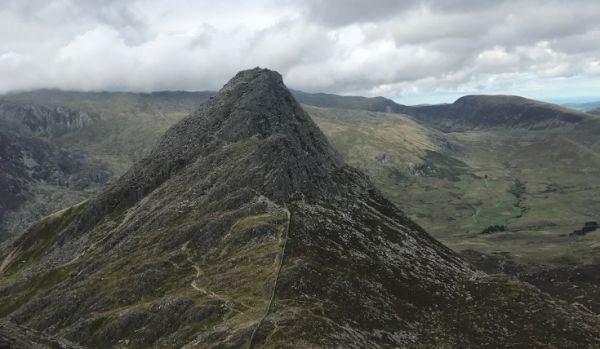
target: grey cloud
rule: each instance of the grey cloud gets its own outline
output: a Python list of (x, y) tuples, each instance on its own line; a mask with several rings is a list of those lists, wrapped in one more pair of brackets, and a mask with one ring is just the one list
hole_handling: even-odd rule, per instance
[(506, 0), (424, 0), (420, 1), (416, 0), (372, 0), (368, 1), (360, 0), (305, 0), (299, 1), (304, 7), (308, 16), (325, 25), (333, 27), (355, 23), (376, 22), (393, 18), (401, 13), (419, 8), (427, 8), (434, 12), (444, 12), (448, 13), (463, 12), (473, 12), (496, 7), (508, 1)]
[(394, 0), (373, 0), (369, 1), (357, 0), (307, 0), (302, 2), (309, 17), (323, 24), (330, 26), (337, 26), (360, 22), (376, 21), (391, 18), (398, 13), (417, 6), (420, 2), (411, 0), (402, 1)]
[[(0, 91), (46, 87), (85, 89), (155, 90), (160, 89), (215, 89), (238, 70), (259, 65), (279, 69), (290, 86), (301, 89), (339, 93), (383, 94), (390, 97), (420, 100), (469, 91), (503, 91), (513, 87), (512, 93), (526, 93), (550, 84), (556, 92), (560, 83), (593, 85), (600, 73), (600, 4), (595, 0), (553, 1), (531, 0), (455, 0), (366, 1), (352, 0), (262, 0), (253, 2), (221, 1), (216, 4), (175, 0), (168, 3), (150, 0), (117, 1), (73, 0), (8, 0), (0, 3)], [(576, 89), (569, 89), (569, 93), (582, 93)]]

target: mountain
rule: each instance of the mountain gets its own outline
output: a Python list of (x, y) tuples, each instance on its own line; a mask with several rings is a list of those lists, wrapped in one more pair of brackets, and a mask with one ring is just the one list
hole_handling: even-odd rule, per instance
[(82, 200), (82, 192), (106, 184), (112, 174), (100, 164), (86, 158), (80, 154), (63, 149), (59, 145), (52, 141), (55, 137), (90, 126), (97, 120), (97, 116), (60, 107), (48, 108), (40, 106), (3, 103), (0, 107), (0, 240), (11, 231), (24, 229), (41, 215), (45, 215)]
[(462, 97), (451, 104), (447, 104), (413, 107), (410, 114), (422, 122), (447, 131), (478, 129), (501, 127), (506, 128), (543, 129), (572, 126), (585, 120), (589, 116), (583, 113), (568, 109), (555, 105), (532, 100), (516, 96), (492, 95), (472, 95)]
[[(152, 152), (96, 197), (39, 221), (15, 242), (0, 252), (0, 315), (20, 325), (91, 347), (277, 348), (502, 347), (590, 347), (600, 344), (600, 319), (520, 282), (478, 272), (447, 248), (437, 242), (382, 195), (361, 172), (347, 165), (284, 85), (279, 73), (258, 68), (238, 73), (216, 95), (166, 132)], [(0, 339), (7, 335), (0, 326)]]
[(399, 104), (389, 99), (382, 97), (343, 96), (333, 94), (319, 93), (310, 93), (294, 90), (292, 92), (294, 96), (300, 103), (317, 107), (343, 109), (354, 110), (364, 110), (374, 112), (389, 112), (402, 113), (408, 111), (409, 107)]
[(321, 93), (313, 94), (294, 90), (294, 95), (301, 103), (322, 108), (331, 108), (351, 110), (362, 110), (372, 112), (400, 113), (412, 116), (418, 121), (444, 131), (470, 130), (474, 129), (503, 128), (542, 129), (570, 126), (575, 125), (589, 118), (588, 114), (556, 105), (533, 100), (517, 96), (495, 95), (468, 95), (460, 98), (451, 104), (441, 104), (412, 106), (402, 105), (383, 97), (372, 97), (342, 96)]
[(25, 105), (33, 104), (49, 108), (65, 108), (86, 113), (97, 117), (92, 127), (84, 127), (54, 139), (60, 146), (72, 151), (78, 151), (102, 160), (117, 175), (124, 173), (132, 164), (143, 157), (154, 147), (157, 140), (165, 130), (197, 108), (199, 104), (208, 99), (214, 92), (199, 92), (167, 91), (148, 93), (106, 92), (83, 92), (52, 90), (37, 90), (28, 92), (12, 93), (0, 96), (0, 102)]
[(600, 108), (595, 108), (597, 109), (593, 109), (589, 111), (588, 112), (588, 113), (596, 115), (599, 115), (600, 117)]
[(492, 274), (503, 274), (512, 276), (533, 285), (542, 291), (564, 300), (582, 309), (596, 313), (600, 313), (600, 263), (572, 264), (566, 264), (559, 266), (552, 266), (540, 264), (527, 264), (519, 263), (511, 254), (503, 253), (484, 254), (473, 250), (466, 250), (461, 252), (461, 256), (485, 272)]

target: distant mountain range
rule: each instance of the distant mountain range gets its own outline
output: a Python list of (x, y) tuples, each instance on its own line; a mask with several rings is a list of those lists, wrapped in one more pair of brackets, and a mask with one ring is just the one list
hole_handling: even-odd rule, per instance
[(480, 128), (505, 127), (512, 128), (550, 128), (576, 124), (589, 117), (586, 113), (577, 111), (556, 105), (532, 100), (517, 96), (493, 95), (471, 95), (462, 97), (453, 103), (449, 104), (410, 106), (398, 104), (391, 100), (381, 97), (372, 98), (352, 96), (340, 96), (328, 94), (312, 94), (294, 91), (295, 97), (302, 103), (318, 107), (373, 111), (377, 112), (400, 113), (412, 116), (427, 124), (447, 131)]
[(387, 112), (402, 113), (411, 108), (409, 107), (398, 104), (392, 100), (382, 97), (341, 96), (340, 95), (321, 93), (308, 93), (296, 90), (292, 90), (294, 97), (301, 103), (308, 105), (326, 108), (332, 108), (352, 110), (362, 110), (376, 112)]

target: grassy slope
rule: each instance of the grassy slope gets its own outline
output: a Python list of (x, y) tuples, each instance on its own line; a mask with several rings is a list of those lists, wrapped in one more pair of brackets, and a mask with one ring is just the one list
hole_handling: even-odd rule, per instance
[[(522, 261), (552, 263), (589, 262), (595, 260), (600, 247), (600, 234), (592, 233), (584, 237), (575, 238), (561, 235), (579, 228), (585, 221), (597, 220), (600, 206), (596, 194), (600, 186), (600, 142), (596, 141), (598, 123), (591, 122), (574, 129), (527, 131), (501, 129), (460, 132), (441, 135), (412, 121), (410, 117), (399, 115), (307, 107), (309, 112), (346, 159), (369, 174), (384, 193), (435, 236), (454, 249), (461, 250), (469, 248), (485, 252), (509, 251)], [(407, 168), (409, 163), (432, 163), (442, 170), (433, 173), (411, 174)], [(505, 224), (509, 232), (489, 235), (478, 234), (486, 227), (494, 224)], [(458, 151), (451, 151), (433, 141), (445, 136), (448, 141), (457, 146)], [(515, 192), (516, 180), (524, 185), (524, 193)], [(384, 161), (376, 160), (383, 154), (387, 154)]]
[[(137, 329), (128, 347), (179, 347), (196, 339), (209, 347), (211, 343), (222, 339), (222, 326), (229, 327), (230, 334), (247, 333), (265, 313), (277, 273), (283, 247), (283, 235), (289, 225), (289, 217), (284, 209), (272, 209), (267, 212), (251, 206), (237, 211), (224, 211), (207, 215), (189, 212), (155, 231), (146, 232), (148, 239), (141, 243), (141, 247), (124, 258), (116, 258), (106, 251), (97, 253), (104, 243), (112, 238), (111, 228), (127, 220), (125, 213), (114, 217), (107, 217), (103, 223), (93, 229), (91, 244), (85, 253), (66, 263), (42, 272), (32, 270), (36, 263), (65, 232), (65, 228), (87, 203), (83, 203), (46, 217), (33, 225), (24, 241), (0, 262), (0, 318), (24, 309), (32, 309), (27, 321), (37, 327), (44, 321), (54, 321), (53, 325), (71, 328), (66, 332), (59, 334), (91, 347), (120, 347), (117, 343), (120, 337)], [(224, 224), (227, 230), (214, 241), (215, 246), (207, 251), (192, 238), (174, 246), (173, 240), (212, 224)], [(63, 301), (55, 299), (61, 288), (64, 294), (77, 294), (76, 300)], [(78, 277), (90, 263), (94, 266), (91, 274), (83, 278)], [(53, 299), (52, 315), (48, 315), (49, 299)], [(147, 327), (141, 327), (148, 318), (153, 319)]]

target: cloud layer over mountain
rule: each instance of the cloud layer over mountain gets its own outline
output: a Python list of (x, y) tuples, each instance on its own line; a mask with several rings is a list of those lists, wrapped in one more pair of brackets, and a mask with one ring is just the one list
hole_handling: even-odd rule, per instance
[(443, 1), (348, 0), (220, 1), (80, 0), (8, 0), (0, 3), (0, 91), (49, 87), (90, 90), (142, 90), (182, 89), (193, 90), (216, 89), (236, 71), (255, 66), (265, 66), (280, 71), (290, 86), (298, 89), (348, 94), (383, 95), (404, 102), (437, 102), (468, 93), (510, 93), (549, 98), (582, 95), (599, 95), (600, 75), (600, 4), (597, 0), (547, 1), (538, 0), (508, 1), (473, 0)]

